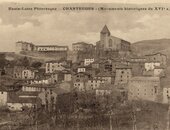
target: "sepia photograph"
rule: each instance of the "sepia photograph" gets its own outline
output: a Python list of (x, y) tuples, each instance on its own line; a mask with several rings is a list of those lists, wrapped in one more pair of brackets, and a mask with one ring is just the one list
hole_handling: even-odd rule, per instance
[(92, 0), (63, 0), (62, 2), (58, 0), (5, 0), (0, 0), (0, 130), (170, 130), (170, 1), (153, 0), (149, 1), (145, 0), (141, 1), (129, 0), (110, 0), (106, 1)]

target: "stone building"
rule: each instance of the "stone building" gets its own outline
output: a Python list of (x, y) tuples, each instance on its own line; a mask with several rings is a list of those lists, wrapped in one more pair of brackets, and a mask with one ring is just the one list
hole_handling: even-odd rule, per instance
[(132, 76), (131, 67), (127, 66), (124, 66), (122, 65), (116, 68), (115, 80), (114, 84), (116, 85), (123, 84), (127, 84), (131, 78)]
[(100, 42), (99, 40), (96, 44), (96, 52), (98, 56), (106, 56), (106, 55), (110, 56), (107, 54), (111, 53), (113, 57), (114, 56), (117, 56), (119, 51), (122, 52), (122, 51), (127, 52), (131, 51), (130, 42), (128, 42), (124, 40), (111, 35), (110, 31), (109, 30), (106, 25), (105, 25), (100, 33)]
[(32, 43), (20, 41), (19, 41), (17, 42), (16, 43), (15, 52), (18, 53), (22, 52), (23, 51), (34, 51), (35, 49), (35, 45)]
[(128, 84), (128, 99), (131, 100), (145, 100), (152, 101), (156, 102), (159, 101), (159, 96), (161, 96), (160, 82), (160, 78), (158, 77), (151, 77), (137, 76), (139, 77), (135, 77), (131, 78), (131, 79)]
[(35, 70), (31, 69), (24, 69), (22, 72), (22, 79), (34, 79), (35, 77)]
[(87, 91), (92, 90), (94, 90), (100, 87), (101, 84), (104, 84), (105, 81), (100, 79), (89, 79), (86, 84), (86, 89)]
[(51, 74), (51, 82), (54, 83), (66, 81), (71, 81), (72, 80), (72, 76), (70, 71), (66, 70), (61, 70), (63, 71), (55, 71), (52, 73)]
[(85, 91), (86, 89), (86, 87), (85, 82), (75, 82), (73, 83), (74, 89), (74, 90), (78, 91), (82, 92), (80, 91)]
[(58, 61), (54, 60), (55, 61), (47, 61), (46, 64), (46, 73), (53, 73), (55, 71), (61, 71), (65, 69), (64, 64), (62, 61)]
[(95, 90), (96, 97), (97, 96), (106, 96), (111, 95), (113, 87), (106, 84), (101, 84), (100, 87)]
[(20, 79), (22, 79), (23, 76), (22, 73), (26, 68), (27, 67), (21, 66), (14, 66), (13, 71), (13, 78)]
[(68, 46), (64, 46), (52, 45), (39, 45), (35, 46), (35, 51), (42, 52), (49, 52), (62, 51), (68, 51)]
[(68, 51), (68, 46), (64, 46), (52, 45), (35, 45), (32, 43), (20, 41), (16, 42), (16, 51), (15, 49), (16, 53), (31, 51), (32, 53), (33, 51), (36, 52), (55, 52)]
[(88, 80), (90, 76), (89, 74), (82, 72), (78, 72), (80, 73), (77, 73), (73, 75), (72, 76), (73, 88), (74, 86), (75, 90), (80, 91), (85, 91), (86, 89), (86, 83)]
[(7, 103), (7, 99), (8, 91), (6, 90), (7, 89), (1, 86), (0, 91), (0, 106), (5, 106)]
[(159, 67), (161, 65), (160, 62), (156, 61), (148, 61), (150, 62), (145, 62), (144, 67), (145, 65), (145, 70), (147, 71), (154, 70), (155, 67)]
[(72, 75), (72, 79), (73, 83), (76, 82), (87, 82), (87, 81), (90, 77), (90, 75), (86, 73), (80, 72), (81, 73), (77, 73)]
[(88, 58), (84, 59), (84, 66), (87, 66), (94, 62), (94, 58)]
[(167, 64), (167, 56), (166, 55), (159, 52), (157, 53), (146, 55), (145, 56), (147, 60), (147, 61), (151, 61), (160, 62), (161, 66), (163, 65), (164, 66), (168, 65)]
[(79, 51), (83, 52), (87, 52), (91, 50), (94, 50), (94, 45), (93, 44), (89, 44), (84, 42), (76, 42), (78, 43), (73, 43), (72, 46), (72, 50), (75, 52), (79, 52)]
[(109, 72), (102, 72), (98, 74), (93, 78), (98, 79), (104, 81), (106, 83), (110, 84), (114, 84), (115, 77), (115, 73)]
[(170, 97), (170, 86), (168, 85), (166, 86), (164, 86), (163, 89), (163, 99), (162, 103), (168, 104), (169, 103), (168, 99), (169, 100), (168, 98)]

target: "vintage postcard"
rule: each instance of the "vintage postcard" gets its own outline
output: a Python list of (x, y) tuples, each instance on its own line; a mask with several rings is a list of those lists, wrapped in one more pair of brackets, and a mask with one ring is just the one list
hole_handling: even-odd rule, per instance
[(0, 1), (0, 130), (170, 130), (170, 2), (157, 0), (147, 1), (126, 0), (122, 1), (114, 0), (103, 1), (77, 0), (66, 1), (42, 0), (27, 0), (23, 1), (19, 0), (8, 0), (6, 1)]

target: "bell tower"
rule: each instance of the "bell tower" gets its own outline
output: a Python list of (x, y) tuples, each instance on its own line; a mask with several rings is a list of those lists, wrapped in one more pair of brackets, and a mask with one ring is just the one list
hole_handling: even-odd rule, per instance
[(101, 45), (103, 48), (103, 49), (107, 48), (107, 47), (109, 40), (110, 32), (107, 26), (105, 25), (101, 31), (100, 34), (100, 39)]

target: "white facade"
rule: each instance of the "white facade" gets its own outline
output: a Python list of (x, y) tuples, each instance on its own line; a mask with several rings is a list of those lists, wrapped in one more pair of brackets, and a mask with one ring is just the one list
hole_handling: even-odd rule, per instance
[(0, 91), (0, 106), (2, 106), (6, 105), (7, 101), (7, 92), (3, 91)]
[(94, 58), (90, 59), (84, 59), (84, 66), (87, 66), (94, 62)]
[(63, 64), (59, 62), (47, 62), (46, 65), (46, 73), (53, 73), (55, 71), (61, 71), (65, 69), (63, 66)]
[(35, 86), (22, 86), (22, 91), (31, 92), (39, 92), (44, 91), (45, 88), (40, 86), (39, 87)]
[(158, 62), (146, 62), (145, 65), (145, 69), (146, 71), (153, 70), (155, 70), (153, 69), (157, 66), (160, 66), (160, 63)]
[(86, 85), (86, 89), (89, 90), (93, 90), (99, 88), (102, 83), (103, 85), (104, 81), (102, 80), (88, 80)]
[(49, 84), (49, 80), (33, 80), (29, 82), (31, 83), (29, 84)]
[(29, 108), (33, 107), (33, 104), (31, 103), (7, 103), (7, 106), (10, 111), (22, 111), (22, 108), (25, 106)]
[(85, 72), (86, 70), (86, 68), (78, 68), (77, 70), (78, 74), (80, 72)]
[(111, 84), (112, 80), (112, 77), (102, 76), (98, 77), (95, 77), (95, 79), (101, 80), (105, 82), (106, 83), (107, 83)]
[(34, 44), (26, 42), (21, 41), (17, 41), (19, 42), (16, 42), (15, 52), (18, 53), (20, 53), (22, 51), (33, 51), (35, 46)]
[(167, 88), (163, 88), (163, 103), (167, 104), (168, 102), (168, 97), (170, 97), (170, 88), (168, 86)]
[(102, 96), (111, 94), (111, 90), (102, 89), (104, 90), (100, 89), (97, 89), (96, 92), (96, 96)]
[(43, 52), (48, 51), (67, 51), (68, 49), (69, 48), (65, 46), (61, 47), (63, 46), (36, 46), (38, 52), (39, 51)]
[(26, 69), (22, 71), (22, 79), (34, 79), (35, 75), (35, 72), (31, 70), (27, 69)]

